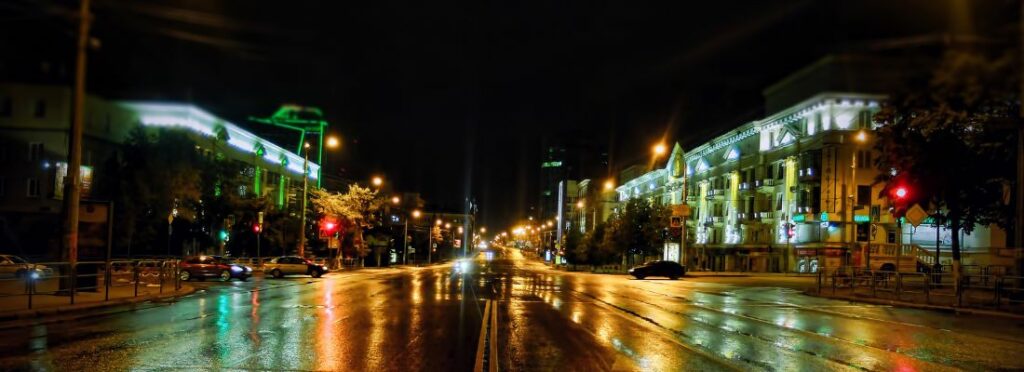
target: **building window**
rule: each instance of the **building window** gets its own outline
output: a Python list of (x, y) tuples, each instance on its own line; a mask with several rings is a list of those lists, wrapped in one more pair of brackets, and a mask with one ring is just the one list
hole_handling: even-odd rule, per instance
[(30, 162), (39, 161), (42, 157), (44, 149), (43, 143), (39, 142), (33, 142), (28, 144), (28, 149), (27, 160)]
[(45, 101), (40, 99), (35, 102), (34, 111), (34, 117), (39, 118), (44, 118), (46, 115), (46, 103)]
[(857, 205), (863, 206), (867, 205), (871, 205), (871, 185), (857, 185)]
[(867, 110), (859, 111), (858, 118), (858, 128), (865, 129), (871, 128), (871, 112)]
[(857, 152), (857, 168), (862, 169), (867, 169), (872, 167), (872, 159), (870, 150), (861, 150)]
[(34, 178), (28, 178), (26, 184), (26, 196), (34, 198), (39, 196), (39, 183), (38, 179)]
[(4, 97), (0, 102), (0, 116), (5, 117), (11, 117), (13, 113), (13, 102), (11, 97)]
[(245, 185), (240, 185), (238, 188), (238, 195), (241, 197), (245, 197), (247, 192), (247, 186)]

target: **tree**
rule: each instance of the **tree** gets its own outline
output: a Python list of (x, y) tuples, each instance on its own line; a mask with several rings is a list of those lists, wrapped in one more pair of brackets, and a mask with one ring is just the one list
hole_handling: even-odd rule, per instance
[[(971, 232), (975, 225), (994, 223), (1004, 227), (1008, 225), (1010, 213), (1008, 191), (1014, 177), (1014, 167), (1007, 164), (1007, 159), (1014, 159), (1013, 141), (1016, 137), (1009, 124), (1017, 114), (1016, 79), (1020, 72), (1014, 70), (1019, 64), (1008, 51), (996, 56), (989, 56), (977, 51), (951, 50), (945, 54), (930, 76), (920, 81), (911, 82), (905, 92), (896, 93), (873, 118), (882, 125), (877, 131), (876, 150), (883, 155), (875, 162), (881, 174), (877, 180), (886, 184), (883, 196), (896, 187), (903, 187), (910, 191), (906, 197), (907, 204), (915, 202), (933, 210), (945, 211), (951, 232), (954, 275), (959, 284), (961, 252), (959, 234), (961, 230)], [(898, 216), (903, 206), (897, 205), (895, 211)]]
[(384, 205), (384, 200), (380, 198), (376, 190), (352, 184), (346, 193), (333, 193), (320, 189), (313, 190), (312, 202), (322, 214), (345, 220), (356, 228), (352, 229), (354, 247), (358, 256), (363, 258), (370, 252), (362, 236), (362, 230), (373, 225), (377, 218), (377, 211)]
[(668, 220), (671, 213), (667, 207), (653, 203), (649, 200), (642, 198), (634, 198), (626, 202), (623, 212), (612, 216), (609, 220), (609, 224), (604, 241), (606, 245), (610, 244), (617, 247), (629, 260), (631, 265), (633, 256), (640, 255), (644, 257), (660, 255), (664, 241), (663, 234), (668, 225)]
[(112, 159), (104, 165), (108, 175), (98, 181), (98, 187), (116, 203), (115, 212), (118, 223), (114, 225), (115, 244), (131, 252), (132, 247), (143, 247), (150, 254), (163, 253), (164, 249), (155, 248), (167, 246), (167, 216), (173, 214), (185, 221), (194, 221), (201, 194), (202, 180), (200, 173), (202, 159), (195, 151), (195, 143), (188, 135), (179, 131), (164, 129), (148, 131), (136, 127), (129, 135), (124, 146), (122, 160)]

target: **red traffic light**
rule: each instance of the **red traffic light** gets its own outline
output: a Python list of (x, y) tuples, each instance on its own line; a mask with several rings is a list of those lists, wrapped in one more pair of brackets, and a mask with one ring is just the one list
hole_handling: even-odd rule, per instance
[(253, 227), (253, 232), (258, 233), (261, 231), (261, 225), (259, 224), (254, 224)]
[(908, 195), (908, 191), (906, 187), (901, 186), (896, 188), (894, 192), (895, 196), (899, 199), (905, 199)]
[(336, 228), (336, 224), (332, 222), (326, 222), (324, 225), (324, 230), (328, 231), (332, 231)]

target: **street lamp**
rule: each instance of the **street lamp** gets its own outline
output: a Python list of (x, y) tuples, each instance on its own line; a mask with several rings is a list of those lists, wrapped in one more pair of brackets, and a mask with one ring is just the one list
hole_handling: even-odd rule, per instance
[(614, 181), (610, 179), (608, 180), (606, 180), (604, 184), (604, 190), (606, 191), (610, 191), (614, 189), (615, 185)]
[[(405, 219), (403, 238), (403, 264), (407, 264), (408, 256), (408, 243), (409, 239), (408, 234), (408, 228), (409, 218)], [(410, 217), (418, 219), (421, 215), (421, 212), (418, 210), (413, 210)], [(428, 251), (430, 248), (428, 242)]]
[(371, 181), (374, 186), (379, 187), (382, 185), (383, 181), (382, 177), (376, 176), (372, 178), (372, 181)]
[(391, 199), (392, 204), (398, 205), (400, 202), (400, 198), (397, 196), (393, 196)]
[(654, 155), (659, 156), (665, 154), (667, 150), (667, 147), (662, 143), (658, 143), (652, 147), (652, 151)]
[(487, 230), (486, 227), (482, 227), (481, 226), (480, 231), (481, 234), (486, 233)]
[(330, 148), (336, 148), (340, 146), (340, 142), (338, 138), (334, 136), (331, 136), (327, 138), (326, 142), (326, 146)]

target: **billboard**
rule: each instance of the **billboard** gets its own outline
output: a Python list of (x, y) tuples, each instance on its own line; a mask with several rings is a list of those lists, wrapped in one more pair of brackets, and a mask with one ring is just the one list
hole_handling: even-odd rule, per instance
[[(54, 182), (54, 198), (61, 200), (63, 199), (64, 187), (64, 182), (68, 172), (68, 164), (65, 162), (58, 162), (56, 165), (56, 172)], [(81, 189), (81, 197), (85, 198), (90, 195), (93, 178), (93, 167), (82, 165), (80, 168), (80, 175), (82, 180)]]

